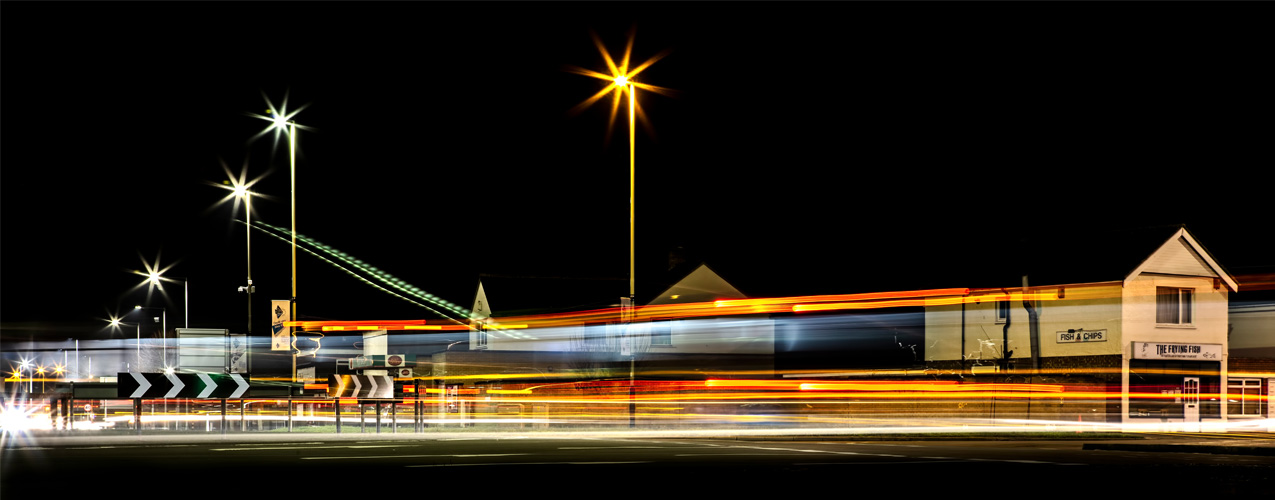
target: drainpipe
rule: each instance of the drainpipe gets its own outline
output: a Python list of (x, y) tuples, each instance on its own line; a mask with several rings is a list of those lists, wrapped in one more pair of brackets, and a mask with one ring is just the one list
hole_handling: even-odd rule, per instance
[[(1039, 318), (1040, 310), (1038, 301), (1031, 301), (1024, 298), (1023, 305), (1027, 311), (1029, 319), (1029, 342), (1033, 376), (1039, 372), (1040, 343), (1039, 334)], [(1028, 275), (1022, 276), (1022, 289), (1024, 294), (1029, 293), (1028, 284)]]
[[(1013, 351), (1008, 349), (1008, 341), (1009, 331), (1012, 321), (1012, 314), (1006, 313), (1006, 320), (1003, 327), (1003, 333), (1002, 354), (1003, 358), (1002, 363), (1002, 369), (1008, 373), (1010, 358), (1012, 357)], [(1001, 290), (1008, 296), (1008, 291), (1003, 289)], [(998, 302), (995, 307), (1000, 307)]]

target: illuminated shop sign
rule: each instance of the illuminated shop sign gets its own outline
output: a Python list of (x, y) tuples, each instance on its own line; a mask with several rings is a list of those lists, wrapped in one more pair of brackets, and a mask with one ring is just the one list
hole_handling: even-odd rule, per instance
[(1222, 357), (1222, 344), (1201, 344), (1166, 342), (1133, 342), (1133, 357), (1139, 359), (1172, 359), (1214, 361), (1220, 361)]
[(1057, 332), (1057, 343), (1072, 343), (1095, 342), (1104, 342), (1108, 340), (1107, 329), (1094, 330), (1074, 329), (1068, 329), (1070, 330)]

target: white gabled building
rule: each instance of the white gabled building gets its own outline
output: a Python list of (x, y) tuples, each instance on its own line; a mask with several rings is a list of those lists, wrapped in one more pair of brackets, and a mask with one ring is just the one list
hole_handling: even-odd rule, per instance
[(1121, 397), (1107, 400), (1107, 420), (1131, 423), (1223, 421), (1227, 415), (1228, 301), (1239, 285), (1183, 225), (1126, 238), (1095, 234), (1092, 241), (1061, 240), (1041, 246), (1014, 247), (1031, 261), (1027, 269), (1046, 271), (1026, 275), (1019, 283), (1004, 283), (1004, 288), (973, 288), (964, 304), (926, 307), (926, 358), (932, 368), (984, 380), (1025, 380), (1090, 385)]

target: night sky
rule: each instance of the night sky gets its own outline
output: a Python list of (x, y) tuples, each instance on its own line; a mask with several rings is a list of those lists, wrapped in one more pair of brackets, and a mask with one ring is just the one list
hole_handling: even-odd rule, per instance
[[(297, 174), (297, 230), (454, 303), (469, 306), (480, 275), (590, 278), (607, 298), (627, 293), (627, 143), (622, 120), (607, 137), (609, 98), (577, 114), (570, 111), (606, 83), (567, 71), (570, 66), (605, 71), (591, 29), (618, 58), (633, 27), (635, 63), (669, 51), (636, 80), (676, 90), (673, 96), (638, 93), (651, 125), (637, 136), (638, 288), (658, 280), (674, 247), (704, 260), (751, 296), (896, 290), (964, 284), (943, 280), (977, 271), (960, 267), (970, 255), (1005, 250), (997, 241), (1060, 232), (1184, 223), (1234, 275), (1270, 269), (1273, 87), (1267, 30), (1249, 6), (1037, 4), (651, 3), (5, 3), (3, 21), (3, 132), (0, 227), (0, 331), (6, 339), (90, 337), (101, 333), (105, 318), (143, 304), (168, 307), (170, 326), (182, 324), (181, 284), (168, 284), (169, 300), (134, 289), (145, 258), (190, 281), (190, 327), (245, 329), (246, 238), (217, 184), (244, 167), (266, 199), (254, 202), (254, 219), (288, 226), (288, 146), (267, 136), (248, 142), (269, 124), (247, 115), (266, 112), (264, 96), (301, 112)], [(426, 310), (384, 295), (305, 254), (300, 254), (298, 307), (304, 319), (435, 319)], [(268, 301), (290, 296), (289, 246), (257, 232), (252, 237), (256, 332), (266, 332)]]

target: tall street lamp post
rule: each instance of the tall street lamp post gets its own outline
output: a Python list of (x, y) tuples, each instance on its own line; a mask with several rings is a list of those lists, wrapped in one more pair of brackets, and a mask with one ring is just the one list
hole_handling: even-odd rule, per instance
[(238, 292), (247, 294), (248, 302), (248, 315), (247, 334), (251, 336), (252, 330), (252, 295), (255, 291), (255, 286), (252, 279), (251, 270), (251, 197), (255, 194), (245, 188), (247, 186), (237, 186), (234, 190), (235, 196), (242, 198), (245, 204), (245, 215), (247, 258), (247, 285), (238, 287)]
[[(133, 309), (136, 311), (151, 309), (157, 309), (161, 311), (161, 326), (162, 348), (161, 353), (162, 363), (165, 367), (169, 366), (167, 354), (168, 350), (167, 348), (166, 327), (166, 308), (158, 307), (146, 307), (138, 305)], [(140, 343), (140, 326), (139, 328), (139, 345)]]
[[(136, 367), (140, 372), (141, 366), (141, 359), (140, 348), (141, 344), (140, 339), (140, 322), (133, 325), (136, 326)], [(121, 322), (119, 319), (111, 319), (110, 323), (112, 327), (117, 328), (121, 326), (129, 326), (130, 324)], [(78, 353), (77, 355), (77, 364), (78, 362)]]
[[(298, 124), (292, 119), (307, 106), (304, 105), (289, 113), (287, 109), (287, 97), (286, 94), (280, 108), (276, 109), (267, 97), (268, 112), (269, 116), (257, 115), (251, 115), (268, 121), (272, 124), (257, 136), (273, 131), (275, 132), (276, 142), (280, 133), (286, 133), (288, 137), (290, 169), (290, 197), (291, 267), (292, 279), (289, 320), (295, 321), (298, 317), (297, 300), (298, 293), (297, 280), (297, 249), (296, 240), (297, 236), (296, 219), (296, 165), (295, 158), (297, 129), (305, 130), (309, 128)], [(292, 358), (292, 380), (296, 382), (296, 353), (293, 349)]]
[(167, 277), (163, 276), (163, 271), (157, 270), (152, 270), (147, 275), (147, 281), (154, 286), (158, 286), (162, 289), (162, 282), (167, 281), (171, 282), (176, 281), (180, 281), (183, 285), (184, 328), (189, 328), (189, 304), (188, 279), (183, 277)]
[(618, 66), (599, 38), (595, 35), (594, 40), (607, 65), (608, 73), (604, 73), (580, 68), (571, 68), (572, 72), (610, 82), (606, 87), (577, 106), (576, 110), (588, 107), (608, 94), (612, 94), (611, 124), (617, 117), (621, 100), (627, 100), (628, 113), (629, 167), (629, 234), (630, 238), (629, 281), (629, 299), (631, 303), (635, 295), (635, 124), (639, 114), (643, 115), (635, 94), (637, 89), (649, 90), (657, 93), (670, 93), (669, 89), (634, 81), (633, 78), (664, 56), (665, 51), (632, 68), (629, 67), (634, 35), (630, 33), (623, 57)]

